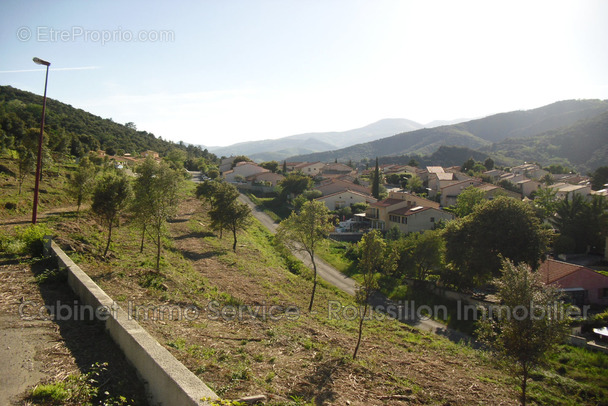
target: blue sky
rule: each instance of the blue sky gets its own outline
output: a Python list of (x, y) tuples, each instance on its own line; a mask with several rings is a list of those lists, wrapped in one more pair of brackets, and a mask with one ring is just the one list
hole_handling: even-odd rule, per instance
[(439, 119), (474, 118), (500, 112), (538, 107), (563, 99), (608, 98), (608, 2), (600, 0), (551, 1), (511, 1), (272, 0), (208, 0), (173, 3), (157, 1), (27, 1), (3, 0), (0, 6), (0, 84), (43, 94), (44, 71), (32, 62), (34, 55), (51, 62), (47, 96), (120, 123), (134, 122), (138, 128), (167, 139), (211, 146), (317, 131), (340, 131), (356, 128), (383, 118), (400, 117), (424, 123)]

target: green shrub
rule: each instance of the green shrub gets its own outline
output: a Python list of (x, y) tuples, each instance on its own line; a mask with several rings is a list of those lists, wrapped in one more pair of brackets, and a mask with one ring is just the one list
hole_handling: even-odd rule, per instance
[(37, 224), (33, 224), (23, 228), (20, 227), (16, 229), (16, 238), (24, 243), (25, 251), (21, 253), (28, 253), (34, 256), (42, 256), (43, 252), (44, 236), (52, 234), (52, 231), (45, 225)]

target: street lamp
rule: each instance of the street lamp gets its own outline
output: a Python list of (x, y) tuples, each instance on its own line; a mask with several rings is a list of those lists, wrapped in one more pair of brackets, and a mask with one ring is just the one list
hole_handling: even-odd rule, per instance
[(38, 199), (39, 189), (40, 175), (42, 160), (42, 152), (43, 134), (45, 119), (46, 97), (48, 77), (50, 62), (45, 61), (38, 58), (34, 56), (33, 61), (37, 64), (46, 66), (46, 73), (43, 103), (41, 123), (40, 132), (38, 143), (38, 147), (37, 162), (35, 184), (33, 205), (32, 224), (36, 224), (37, 218)]

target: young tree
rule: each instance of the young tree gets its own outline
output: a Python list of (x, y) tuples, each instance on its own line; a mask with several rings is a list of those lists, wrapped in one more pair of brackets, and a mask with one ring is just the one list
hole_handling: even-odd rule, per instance
[(361, 284), (357, 289), (355, 299), (359, 305), (364, 307), (359, 315), (359, 327), (357, 343), (353, 355), (355, 360), (360, 346), (362, 335), (363, 322), (369, 306), (369, 301), (373, 292), (378, 288), (378, 273), (382, 271), (386, 271), (393, 266), (392, 260), (393, 255), (386, 255), (387, 246), (385, 241), (377, 230), (373, 230), (363, 236), (362, 240), (358, 243), (358, 247), (360, 254), (360, 259), (358, 265), (360, 271), (363, 279)]
[(236, 252), (237, 240), (237, 231), (245, 228), (249, 223), (250, 218), (251, 210), (248, 205), (242, 203), (235, 199), (227, 208), (226, 213), (227, 216), (225, 220), (228, 228), (232, 231), (233, 235), (233, 252)]
[(23, 182), (24, 182), (26, 177), (34, 170), (36, 159), (33, 153), (28, 149), (22, 146), (17, 149), (18, 157), (18, 171), (17, 175), (18, 187), (18, 194), (21, 195)]
[(373, 197), (377, 199), (381, 198), (380, 197), (380, 182), (381, 182), (379, 169), (378, 158), (376, 157), (375, 167), (373, 175), (372, 182), (371, 192)]
[(77, 212), (79, 212), (81, 205), (85, 199), (89, 197), (93, 190), (96, 172), (95, 165), (85, 156), (80, 160), (78, 168), (76, 172), (70, 180), (70, 188), (77, 202)]
[(149, 156), (138, 169), (139, 176), (136, 180), (135, 187), (135, 197), (133, 207), (136, 217), (142, 225), (142, 237), (140, 253), (143, 249), (143, 243), (146, 230), (157, 247), (156, 270), (160, 270), (160, 259), (162, 251), (162, 237), (166, 232), (166, 221), (176, 214), (179, 201), (179, 189), (183, 178), (178, 171), (173, 169), (165, 162), (158, 163)]
[(531, 371), (542, 363), (548, 354), (564, 341), (569, 328), (570, 320), (568, 316), (568, 310), (561, 300), (561, 294), (556, 287), (544, 284), (537, 273), (531, 271), (530, 267), (525, 264), (516, 265), (510, 261), (504, 260), (502, 268), (502, 276), (497, 283), (498, 291), (497, 295), (501, 302), (499, 314), (487, 314), (479, 323), (479, 336), (509, 368), (514, 375), (520, 378), (521, 404), (526, 405), (527, 382)]
[(299, 213), (294, 212), (286, 219), (280, 223), (277, 232), (277, 237), (291, 248), (300, 251), (306, 252), (310, 257), (311, 262), (313, 266), (313, 287), (308, 311), (311, 311), (313, 304), (317, 283), (317, 268), (315, 258), (315, 253), (320, 246), (324, 244), (329, 233), (333, 228), (328, 210), (324, 203), (317, 201), (309, 201), (304, 203)]
[(202, 196), (212, 205), (209, 213), (212, 228), (220, 232), (220, 238), (222, 238), (223, 230), (226, 228), (233, 232), (233, 251), (236, 252), (237, 240), (237, 232), (241, 229), (245, 228), (249, 222), (251, 210), (247, 205), (238, 201), (239, 193), (237, 189), (232, 185), (224, 182), (208, 181), (199, 185), (196, 192), (198, 198)]
[(127, 177), (121, 172), (107, 172), (100, 180), (97, 184), (94, 190), (92, 208), (93, 212), (97, 214), (102, 224), (108, 226), (108, 240), (103, 255), (106, 256), (110, 246), (112, 234), (113, 225), (121, 211), (127, 206), (131, 192), (131, 188)]

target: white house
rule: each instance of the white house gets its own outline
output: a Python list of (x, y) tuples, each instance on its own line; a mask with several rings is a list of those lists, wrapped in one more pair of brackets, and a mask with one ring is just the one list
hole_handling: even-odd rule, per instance
[(223, 173), (225, 180), (229, 182), (235, 182), (239, 177), (239, 175), (244, 179), (250, 176), (257, 174), (265, 173), (270, 171), (264, 168), (263, 168), (252, 162), (238, 162), (234, 168)]
[(447, 221), (454, 219), (454, 215), (436, 208), (419, 206), (412, 207), (408, 206), (389, 212), (389, 220), (386, 225), (387, 229), (397, 226), (401, 232), (405, 233), (418, 232), (434, 229), (435, 225), (441, 220)]
[(365, 194), (350, 190), (342, 191), (320, 197), (314, 200), (323, 202), (327, 206), (329, 210), (337, 210), (342, 208), (351, 206), (352, 204), (359, 203), (365, 203), (369, 204), (374, 203), (378, 200)]
[(316, 162), (310, 163), (306, 162), (299, 165), (295, 166), (294, 170), (299, 171), (306, 175), (312, 176), (313, 177), (318, 175), (325, 168), (326, 164), (321, 162)]

